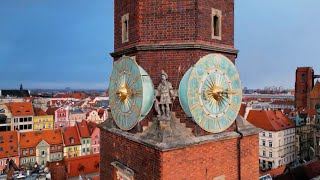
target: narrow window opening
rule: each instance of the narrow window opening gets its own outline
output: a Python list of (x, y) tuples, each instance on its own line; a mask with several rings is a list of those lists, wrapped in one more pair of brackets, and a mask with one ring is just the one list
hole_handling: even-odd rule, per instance
[(216, 14), (213, 18), (213, 22), (214, 36), (219, 36), (219, 18)]

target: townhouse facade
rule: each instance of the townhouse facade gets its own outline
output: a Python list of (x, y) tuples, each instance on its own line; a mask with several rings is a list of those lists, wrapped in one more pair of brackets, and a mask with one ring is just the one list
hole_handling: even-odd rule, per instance
[(6, 103), (6, 105), (9, 110), (12, 114), (13, 122), (11, 119), (11, 126), (13, 127), (12, 130), (18, 130), (21, 132), (28, 132), (33, 131), (33, 127), (34, 121), (33, 123), (34, 112), (33, 107), (31, 102), (9, 102), (11, 103)]
[(63, 143), (62, 139), (61, 130), (55, 129), (57, 130), (43, 130), (31, 132), (21, 133), (20, 136), (20, 147), (22, 154), (21, 159), (20, 157), (21, 164), (33, 164), (36, 162), (40, 165), (44, 165), (48, 162), (50, 162), (61, 161), (63, 157)]
[(69, 158), (74, 157), (81, 156), (81, 142), (79, 136), (78, 131), (76, 126), (71, 126), (69, 127), (65, 127), (61, 128), (62, 132), (64, 148), (63, 147), (64, 156), (65, 158)]
[(75, 122), (81, 122), (81, 121), (86, 119), (86, 114), (80, 109), (79, 108), (75, 109), (69, 110), (69, 114), (68, 118), (69, 122), (69, 126), (73, 126), (77, 123)]
[(273, 111), (269, 110), (251, 110), (248, 115), (247, 120), (255, 126), (264, 130), (259, 134), (259, 162), (261, 170), (266, 170), (275, 169), (279, 167), (284, 166), (295, 160), (295, 124), (288, 119), (280, 110)]
[(54, 118), (55, 118), (54, 124), (54, 128), (56, 129), (62, 127), (68, 127), (70, 124), (68, 120), (68, 109), (66, 108), (61, 107), (56, 110), (55, 109), (55, 114)]
[(92, 154), (96, 154), (100, 153), (100, 129), (96, 127), (96, 129), (95, 127), (91, 135), (91, 150)]
[(76, 125), (80, 139), (81, 143), (81, 155), (87, 155), (91, 154), (91, 138), (87, 124), (87, 122), (85, 121), (80, 121), (82, 122), (77, 122)]
[(35, 108), (34, 125), (34, 131), (41, 130), (49, 130), (54, 128), (54, 124), (53, 115), (49, 115), (41, 109), (39, 108)]
[(296, 128), (296, 133), (295, 150), (296, 156), (300, 158), (300, 160), (304, 160), (308, 161), (311, 160), (314, 154), (315, 145), (314, 142), (314, 128), (312, 124), (310, 123), (316, 120), (316, 114), (314, 114), (309, 111), (301, 111), (303, 112), (298, 112), (297, 111), (295, 120)]

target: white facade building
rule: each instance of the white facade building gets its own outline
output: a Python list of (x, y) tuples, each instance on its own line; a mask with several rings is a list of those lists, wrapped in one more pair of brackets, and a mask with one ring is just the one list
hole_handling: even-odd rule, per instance
[(260, 133), (259, 134), (259, 162), (262, 167), (267, 168), (274, 169), (287, 164), (291, 162), (295, 159), (295, 128), (289, 128), (291, 129), (287, 129), (279, 131), (266, 131), (266, 130)]

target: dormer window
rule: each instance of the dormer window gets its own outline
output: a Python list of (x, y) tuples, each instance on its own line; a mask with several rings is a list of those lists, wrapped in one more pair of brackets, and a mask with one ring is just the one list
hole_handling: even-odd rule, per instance
[(121, 19), (122, 25), (122, 43), (128, 42), (129, 40), (129, 14), (124, 14), (126, 15), (123, 15)]
[(74, 142), (74, 138), (70, 138), (70, 143), (73, 144)]
[(221, 30), (222, 28), (221, 23), (222, 15), (221, 11), (216, 9), (212, 9), (212, 39), (216, 39), (221, 40)]

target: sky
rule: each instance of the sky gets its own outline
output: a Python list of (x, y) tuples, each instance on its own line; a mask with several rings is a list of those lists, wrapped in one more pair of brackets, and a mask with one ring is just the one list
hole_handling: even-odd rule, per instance
[[(44, 88), (61, 88), (70, 87), (74, 89), (107, 89), (109, 78), (112, 67), (112, 59), (109, 53), (113, 52), (113, 0), (67, 0), (0, 0), (0, 89), (18, 88), (21, 82), (25, 89)], [(312, 0), (235, 0), (235, 47), (240, 50), (236, 63), (244, 87), (253, 88), (262, 88), (266, 86), (282, 86), (288, 88), (294, 88), (295, 69), (299, 66), (310, 66), (314, 68), (315, 72), (320, 74), (320, 61), (317, 56), (320, 51), (320, 32), (320, 15), (319, 11), (320, 1)]]

